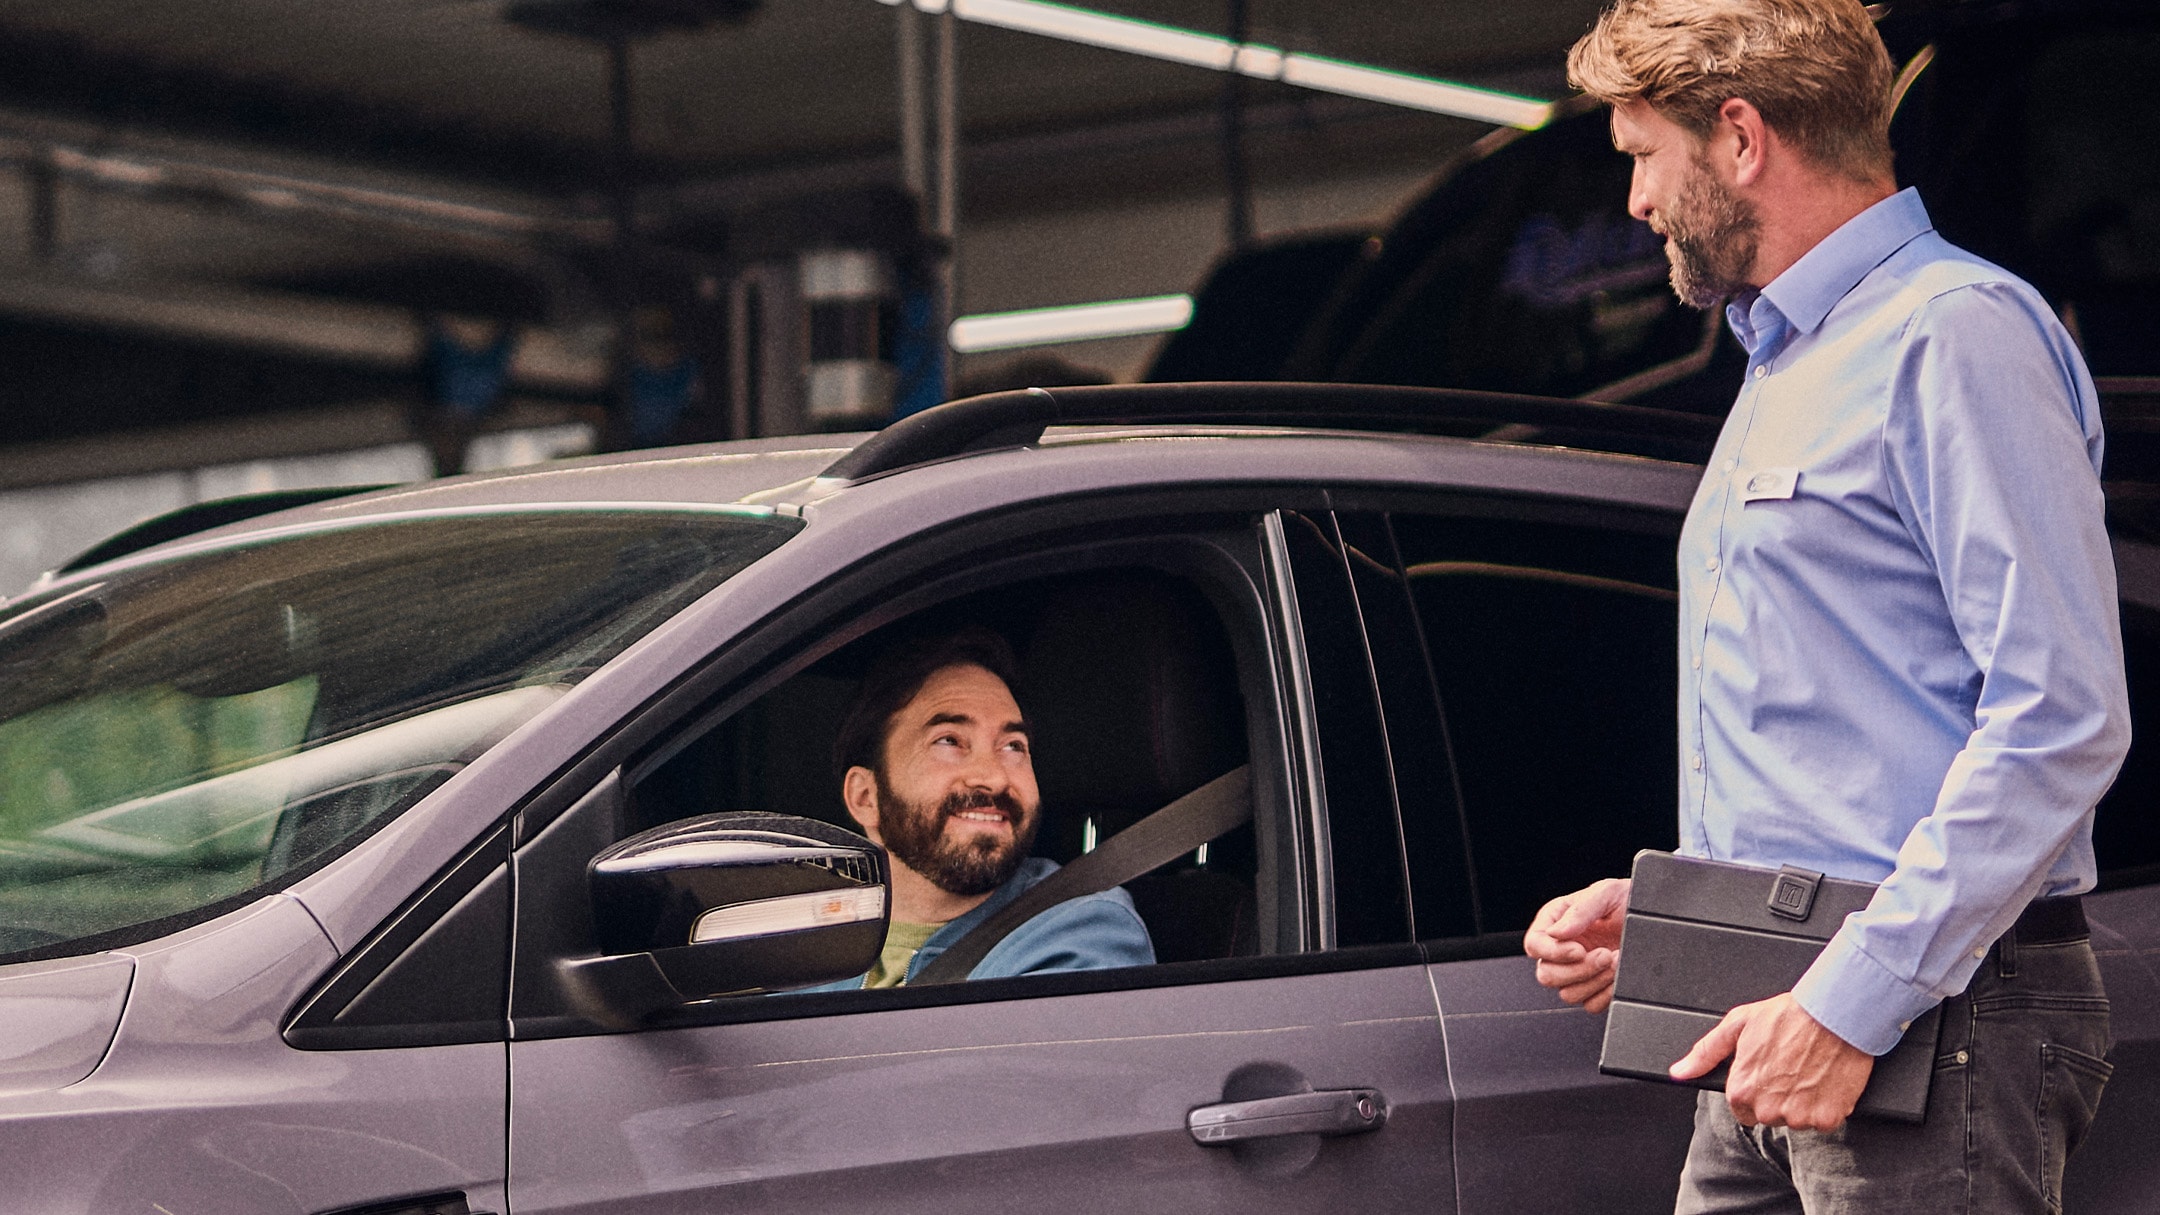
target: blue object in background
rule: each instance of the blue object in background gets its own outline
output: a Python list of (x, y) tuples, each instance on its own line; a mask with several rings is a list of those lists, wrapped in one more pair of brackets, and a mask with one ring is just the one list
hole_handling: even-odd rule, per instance
[(472, 421), (487, 414), (503, 396), (513, 341), (512, 328), (503, 325), (493, 340), (483, 347), (468, 346), (440, 324), (431, 324), (426, 335), (430, 394), (438, 410)]
[(629, 391), (629, 422), (633, 445), (639, 447), (659, 445), (670, 439), (699, 391), (701, 370), (696, 359), (684, 356), (665, 366), (653, 366), (640, 361), (631, 367)]
[(946, 369), (947, 347), (937, 322), (936, 294), (928, 282), (911, 282), (901, 297), (896, 330), (893, 337), (892, 356), (897, 374), (894, 393), (894, 417), (904, 417), (942, 403), (946, 398)]

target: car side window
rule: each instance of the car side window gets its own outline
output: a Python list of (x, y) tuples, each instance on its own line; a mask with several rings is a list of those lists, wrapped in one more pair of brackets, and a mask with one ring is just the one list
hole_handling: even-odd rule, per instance
[[(935, 636), (970, 627), (990, 630), (1010, 645), (1018, 664), (1015, 697), (1027, 718), (1029, 759), (1041, 796), (1040, 828), (1031, 853), (1064, 865), (1196, 787), (1246, 762), (1246, 713), (1231, 643), (1208, 598), (1188, 582), (1153, 569), (1121, 567), (1083, 571), (986, 589), (917, 613), (837, 650), (695, 738), (636, 782), (630, 793), (630, 828), (641, 829), (699, 814), (746, 808), (793, 814), (859, 832), (843, 802), (834, 739), (867, 670), (880, 653), (912, 637)], [(1258, 866), (1254, 829), (1249, 823), (1124, 885), (1144, 920), (1160, 963), (1250, 956), (1263, 950), (1254, 884)]]
[(1406, 856), (1416, 859), (1409, 869), (1417, 937), (1426, 940), (1475, 936), (1482, 930), (1474, 876), (1468, 864), (1468, 846), (1448, 724), (1431, 677), (1431, 664), (1389, 520), (1381, 513), (1341, 511), (1337, 516), (1372, 660), (1371, 667), (1387, 723), (1388, 754), (1393, 771)]
[(1332, 512), (1283, 512), (1282, 533), (1292, 577), (1318, 735), (1331, 865), (1335, 943), (1344, 947), (1409, 941), (1412, 931), (1405, 860), (1385, 730), (1380, 716), (1375, 673), (1365, 644), (1350, 567), (1352, 556)]
[[(512, 859), (517, 897), (509, 1017), (517, 1038), (578, 1036), (644, 1027), (766, 1020), (981, 999), (1028, 998), (1412, 963), (1415, 957), (1382, 733), (1339, 540), (1314, 540), (1293, 580), (1283, 540), (1285, 512), (1229, 505), (1213, 494), (1194, 515), (1151, 499), (1062, 505), (1025, 519), (998, 518), (926, 539), (831, 580), (776, 620), (719, 642), (706, 668), (617, 728), (616, 735), (520, 814)], [(603, 926), (620, 939), (619, 921), (597, 910), (594, 859), (682, 829), (687, 820), (739, 811), (784, 815), (819, 832), (865, 829), (850, 812), (833, 744), (871, 665), (904, 638), (974, 628), (998, 633), (1015, 653), (1014, 681), (1042, 801), (1032, 858), (1063, 865), (1120, 836), (1137, 821), (1219, 776), (1248, 772), (1250, 817), (1119, 884), (1152, 947), (1154, 966), (1124, 961), (1134, 952), (1102, 948), (1090, 963), (989, 970), (952, 987), (908, 983), (897, 990), (862, 990), (852, 977), (796, 980), (869, 957), (855, 952), (800, 966), (775, 952), (786, 996), (756, 996), (763, 983), (668, 1002), (651, 966), (691, 965), (691, 958), (602, 947)], [(1323, 764), (1309, 732), (1313, 686), (1325, 680), (1363, 746), (1330, 746)], [(1349, 930), (1327, 936), (1327, 844), (1316, 837), (1322, 780), (1329, 816), (1375, 827), (1337, 833), (1337, 890)], [(1298, 607), (1337, 638), (1308, 676)], [(1349, 792), (1354, 753), (1364, 797)]]
[[(1476, 886), (1478, 926), (1486, 933), (1519, 932), (1545, 900), (1600, 878), (1626, 874), (1635, 851), (1676, 844), (1677, 595), (1673, 550), (1678, 521), (1657, 516), (1540, 517), (1528, 511), (1393, 514), (1389, 522), (1424, 654), (1376, 655), (1376, 666), (1427, 662), (1460, 795)], [(1454, 854), (1439, 832), (1426, 832), (1423, 851), (1413, 856), (1413, 894), (1444, 906), (1433, 886), (1455, 881)], [(1391, 710), (1391, 731), (1429, 731), (1422, 711), (1415, 715)], [(1447, 935), (1448, 925), (1420, 919), (1421, 936)], [(1397, 753), (1418, 741), (1396, 737)]]

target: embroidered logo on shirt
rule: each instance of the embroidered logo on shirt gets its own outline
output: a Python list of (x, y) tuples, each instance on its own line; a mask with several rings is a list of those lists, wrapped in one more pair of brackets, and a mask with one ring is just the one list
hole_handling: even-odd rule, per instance
[(1749, 474), (1743, 485), (1741, 499), (1743, 503), (1761, 500), (1779, 500), (1793, 498), (1801, 470), (1793, 468), (1759, 469)]

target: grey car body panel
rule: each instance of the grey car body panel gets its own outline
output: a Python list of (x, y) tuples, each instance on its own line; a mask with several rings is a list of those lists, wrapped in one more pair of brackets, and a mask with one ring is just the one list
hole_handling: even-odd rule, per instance
[(2113, 539), (2111, 546), (2117, 564), (2118, 593), (2122, 599), (2160, 609), (2160, 547), (2118, 537)]
[(293, 1051), (279, 1037), (280, 1023), (294, 1001), (336, 958), (327, 938), (297, 900), (277, 895), (129, 952), (137, 975), (110, 1052), (88, 1079), (61, 1089), (0, 1099), (0, 1127), (10, 1160), (37, 1164), (0, 1170), (0, 1209), (55, 1215), (97, 1212), (216, 1212), (220, 1215), (293, 1215), (412, 1193), (464, 1189), (476, 1194), (501, 1193), (506, 1063), (502, 1044), (330, 1054)]
[[(513, 1044), (512, 1210), (535, 1214), (739, 1211), (998, 1213), (1053, 1209), (1065, 1212), (1313, 1210), (1354, 1192), (1361, 1210), (1446, 1211), (1452, 1190), (1445, 1055), (1421, 967), (1341, 973)], [(1271, 1067), (1279, 1079), (1318, 1088), (1378, 1087), (1392, 1108), (1380, 1131), (1322, 1141), (1310, 1135), (1261, 1153), (1199, 1147), (1184, 1121), (1192, 1108), (1222, 1100), (1231, 1074)]]
[(20, 965), (0, 970), (0, 1023), (7, 1031), (0, 1039), (0, 1097), (62, 1087), (86, 1078), (105, 1055), (117, 1029), (135, 971), (130, 958), (107, 954)]
[(2129, 1211), (2150, 1209), (2160, 1189), (2160, 1153), (2154, 1153), (2155, 1118), (2160, 1116), (2160, 899), (2152, 886), (2086, 895), (2085, 904), (2110, 1006), (2113, 1043), (2108, 1056), (2116, 1069), (2104, 1094), (2102, 1110), (2082, 1146), (2068, 1161), (2063, 1186), (2064, 1211)]
[(1536, 1194), (1536, 1209), (1620, 1215), (1670, 1213), (1691, 1129), (1695, 1090), (1603, 1076), (1596, 1070), (1604, 1019), (1565, 1005), (1536, 982), (1527, 958), (1511, 957), (1438, 964), (1429, 969), (1443, 1018), (1456, 1105), (1456, 1151), (1461, 1213), (1525, 1210), (1526, 1196)]

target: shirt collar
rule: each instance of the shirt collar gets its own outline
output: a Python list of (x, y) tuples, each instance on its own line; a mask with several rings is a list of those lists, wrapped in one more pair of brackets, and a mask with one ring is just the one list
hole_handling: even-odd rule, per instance
[(1774, 339), (1779, 338), (1790, 326), (1772, 301), (1760, 291), (1749, 288), (1731, 298), (1725, 308), (1725, 315), (1729, 326), (1751, 360)]
[(1828, 235), (1762, 289), (1761, 294), (1797, 333), (1812, 333), (1835, 305), (1875, 268), (1912, 239), (1932, 229), (1932, 223), (1916, 190), (1908, 187), (1862, 211)]

